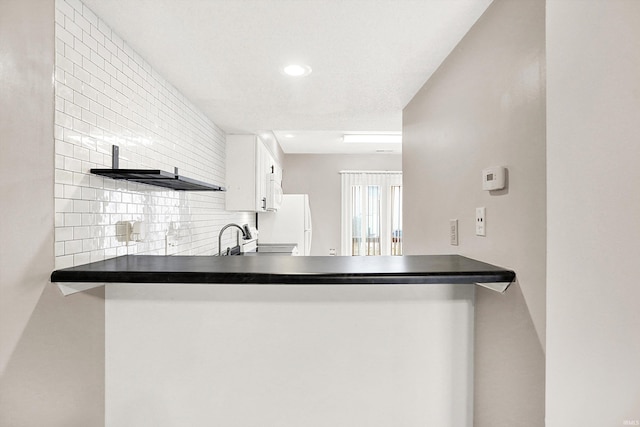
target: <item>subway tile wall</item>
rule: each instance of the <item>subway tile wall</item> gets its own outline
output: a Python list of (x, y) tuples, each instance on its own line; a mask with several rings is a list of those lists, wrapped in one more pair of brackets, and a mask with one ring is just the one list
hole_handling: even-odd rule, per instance
[[(90, 168), (111, 168), (111, 145), (120, 147), (120, 168), (148, 168), (172, 171), (178, 166), (180, 175), (224, 186), (225, 176), (225, 134), (147, 63), (103, 21), (78, 0), (56, 0), (55, 29), (56, 44), (55, 97), (55, 242), (56, 268), (63, 268), (127, 254), (163, 254), (203, 255), (217, 253), (217, 233), (226, 224), (232, 222), (255, 225), (255, 214), (233, 213), (224, 211), (224, 193), (175, 191), (147, 185), (114, 180), (89, 174)], [(235, 245), (236, 231), (226, 231), (222, 247)], [(131, 233), (134, 221), (141, 224), (140, 234)]]

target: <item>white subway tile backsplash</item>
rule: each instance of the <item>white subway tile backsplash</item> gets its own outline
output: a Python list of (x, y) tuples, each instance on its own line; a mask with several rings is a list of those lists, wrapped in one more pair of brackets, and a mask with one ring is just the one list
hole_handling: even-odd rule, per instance
[(90, 253), (87, 253), (84, 252), (73, 255), (73, 264), (76, 265), (80, 265), (89, 263), (91, 260)]
[(94, 138), (100, 138), (98, 139), (108, 138), (108, 136), (104, 134), (104, 131), (98, 127), (94, 125), (91, 125), (87, 123), (87, 126), (89, 126), (89, 135)]
[(80, 61), (81, 65), (77, 65), (77, 63), (74, 67), (74, 76), (80, 80), (82, 82), (86, 84), (89, 84), (91, 80), (91, 74), (83, 68), (82, 62), (85, 60), (81, 57)]
[(90, 262), (94, 262), (101, 261), (105, 259), (105, 251), (103, 250), (95, 250), (97, 251), (92, 251), (90, 254)]
[[(254, 215), (224, 212), (224, 193), (178, 192), (141, 184), (118, 181), (90, 174), (88, 169), (110, 167), (112, 143), (120, 146), (120, 168), (151, 168), (172, 171), (176, 166), (184, 176), (224, 185), (225, 134), (192, 105), (180, 92), (165, 80), (103, 21), (78, 0), (56, 0), (56, 85), (55, 141), (56, 161), (55, 183), (56, 269), (126, 254), (165, 254), (165, 236), (170, 233), (178, 237), (177, 254), (211, 254), (217, 252), (217, 234), (221, 227), (230, 222), (254, 224)], [(136, 220), (147, 224), (147, 234), (143, 242), (126, 242), (116, 224)], [(224, 246), (234, 245), (235, 238), (232, 233), (225, 233)]]
[[(72, 201), (81, 198), (81, 187), (73, 185), (64, 185), (63, 194), (64, 199)], [(73, 203), (72, 206), (73, 208)]]
[[(78, 40), (75, 44), (75, 48), (78, 53), (80, 54), (82, 58), (86, 58), (90, 57), (91, 50), (90, 48), (87, 44), (79, 42)], [(80, 62), (79, 65), (82, 65), (82, 62)]]
[(55, 184), (54, 187), (54, 197), (57, 198), (64, 198), (64, 185), (60, 184)]
[[(86, 239), (82, 240), (82, 248), (83, 252), (88, 253), (92, 252), (98, 249), (97, 244), (97, 239), (93, 239), (86, 238)], [(88, 238), (88, 229), (87, 231), (87, 236)], [(74, 230), (75, 234), (77, 230)]]
[[(91, 137), (92, 136), (83, 135), (81, 139), (81, 146), (89, 150), (90, 154), (90, 158), (91, 158), (91, 154), (95, 152), (97, 146), (97, 142), (95, 138)], [(90, 161), (93, 162), (93, 160)]]
[(56, 124), (54, 127), (54, 139), (59, 140), (63, 138), (64, 133), (64, 129), (63, 127)]
[(78, 12), (80, 11), (75, 11), (74, 16), (74, 22), (85, 32), (89, 33), (91, 29), (91, 24), (87, 18), (85, 18), (84, 13), (84, 9), (82, 13)]
[(81, 146), (74, 146), (73, 153), (74, 158), (80, 160), (84, 160), (89, 161), (90, 159), (90, 150)]
[(88, 187), (83, 187), (81, 191), (81, 196), (83, 200), (92, 201), (96, 200), (96, 189)]
[[(91, 45), (91, 58), (90, 56), (91, 62), (92, 62), (101, 69), (104, 70), (105, 58), (104, 58), (98, 54), (97, 49), (98, 51), (98, 46), (96, 43), (95, 48)], [(96, 73), (97, 75), (97, 70)]]
[[(90, 177), (88, 173), (84, 173), (74, 172), (74, 174), (73, 181), (74, 185), (81, 187), (85, 186), (90, 185)], [(88, 171), (91, 168), (87, 167), (80, 167), (84, 170)]]
[[(94, 164), (98, 166), (100, 166), (104, 164), (104, 156), (101, 152), (95, 151), (95, 143), (91, 151), (89, 151), (89, 161)], [(89, 184), (92, 185), (94, 184)]]
[[(98, 24), (96, 27), (92, 28), (92, 32), (94, 29), (100, 32), (107, 40), (112, 40), (113, 38), (113, 34), (110, 27), (105, 23), (102, 19), (98, 18)], [(121, 49), (122, 49), (122, 39), (118, 38), (120, 42), (121, 43), (117, 46)], [(95, 37), (99, 36), (97, 35), (97, 33)]]
[(56, 242), (54, 248), (54, 252), (56, 255), (56, 256), (65, 254), (64, 253), (64, 242)]
[(68, 46), (73, 47), (74, 45), (74, 38), (73, 34), (72, 34), (63, 27), (64, 23), (60, 24), (62, 23), (57, 22), (55, 26), (55, 30), (56, 38), (62, 41), (62, 42)]
[[(60, 69), (68, 73), (73, 73), (74, 69), (74, 64), (72, 60), (66, 57), (59, 53), (57, 53), (56, 56), (56, 66)], [(68, 49), (71, 50), (73, 49)]]
[(102, 69), (97, 69), (97, 75), (92, 76), (89, 84), (93, 88), (98, 92), (98, 97), (104, 90), (105, 86), (105, 82), (110, 81), (110, 76)]
[[(98, 47), (98, 41), (95, 37), (95, 36), (90, 33), (91, 29), (88, 31), (83, 32), (83, 43), (92, 51), (97, 51)], [(89, 57), (89, 55), (86, 56)]]
[(101, 43), (97, 45), (97, 49), (96, 50), (98, 54), (101, 57), (106, 61), (108, 62), (111, 58), (111, 51), (107, 48), (106, 44), (107, 42), (111, 43), (109, 40), (103, 39), (104, 43)]
[(66, 157), (64, 163), (64, 169), (67, 171), (76, 172), (80, 172), (82, 171), (81, 166), (81, 160), (74, 158), (70, 157)]
[[(82, 12), (84, 5), (80, 0), (65, 0), (74, 10), (80, 13), (82, 13)], [(76, 14), (71, 14), (71, 16), (74, 16)]]
[(65, 18), (64, 25), (64, 29), (68, 31), (70, 33), (77, 39), (83, 40), (82, 39), (82, 28), (75, 23), (73, 17), (66, 16)]
[(90, 24), (97, 28), (98, 24), (98, 17), (87, 7), (83, 5), (82, 14), (82, 16), (88, 20)]
[[(74, 239), (88, 239), (90, 236), (90, 231), (88, 226), (76, 226), (73, 231), (74, 235)], [(83, 240), (83, 245), (84, 247), (85, 240)]]
[(74, 131), (78, 132), (83, 135), (90, 134), (90, 127), (89, 123), (84, 122), (80, 119), (76, 118), (71, 118), (72, 122), (72, 126), (71, 127)]
[(97, 126), (97, 118), (96, 114), (93, 113), (87, 109), (82, 108), (81, 112), (81, 116), (82, 120), (92, 125)]
[(85, 70), (92, 75), (97, 75), (98, 70), (98, 66), (93, 62), (91, 61), (90, 57), (83, 57), (83, 63), (82, 65)]
[[(66, 70), (63, 66), (62, 68), (71, 73), (72, 73), (78, 77), (80, 77), (76, 74), (82, 70), (81, 68), (83, 59), (82, 53), (80, 51), (76, 50), (69, 46), (66, 46), (65, 57), (70, 60), (73, 64), (73, 70)], [(79, 48), (83, 45), (77, 44)]]
[(71, 227), (56, 227), (55, 230), (55, 241), (58, 242), (62, 242), (66, 241), (74, 239), (73, 238), (73, 228)]
[(74, 94), (75, 92), (70, 88), (63, 84), (62, 83), (56, 82), (55, 86), (56, 96), (69, 101), (73, 101)]
[(74, 77), (72, 73), (73, 71), (69, 72), (65, 70), (62, 71), (65, 71), (64, 78), (64, 83), (69, 87), (74, 90), (78, 92), (82, 92), (83, 87), (82, 83), (78, 78)]
[(61, 269), (71, 267), (75, 265), (82, 265), (80, 264), (74, 264), (72, 255), (67, 255), (69, 256), (56, 256), (55, 261), (55, 268), (57, 269)]
[(53, 98), (55, 98), (55, 110), (60, 111), (64, 111), (64, 98), (63, 98), (60, 96), (57, 95)]
[(64, 104), (64, 113), (71, 117), (76, 118), (80, 118), (82, 110), (81, 107), (73, 102), (69, 101), (65, 101)]
[[(77, 223), (72, 225), (81, 225), (81, 220), (80, 213), (89, 213), (91, 212), (90, 205), (90, 201), (86, 200), (74, 200), (74, 212), (78, 213)], [(69, 225), (71, 224), (67, 224), (65, 225)]]
[(88, 109), (97, 116), (101, 118), (104, 116), (104, 107), (100, 102), (100, 97), (98, 94), (98, 100), (96, 101), (91, 100), (88, 107), (83, 107)]
[(104, 181), (105, 179), (101, 176), (94, 175), (90, 175), (90, 186), (93, 188), (100, 189), (100, 191), (97, 191), (97, 196), (98, 200), (108, 200), (108, 192), (103, 191), (104, 185)]
[(111, 130), (111, 122), (107, 119), (98, 115), (97, 118), (97, 127), (108, 131)]
[[(55, 22), (64, 22), (65, 16), (65, 14), (58, 8), (56, 8), (55, 13)], [(72, 12), (73, 14), (73, 11)]]
[(70, 185), (73, 184), (73, 173), (69, 171), (59, 169), (55, 169), (55, 183), (58, 184), (66, 184)]
[[(71, 144), (70, 148), (72, 151), (74, 146), (81, 145), (82, 135), (78, 132), (72, 129), (64, 129), (64, 135), (63, 139), (65, 143)], [(68, 154), (64, 154), (67, 156), (73, 156), (73, 151)]]
[[(64, 223), (65, 227), (73, 227), (82, 225), (81, 220), (81, 214), (79, 213), (65, 213), (64, 216)], [(74, 233), (74, 238), (79, 238), (75, 236), (75, 234)]]

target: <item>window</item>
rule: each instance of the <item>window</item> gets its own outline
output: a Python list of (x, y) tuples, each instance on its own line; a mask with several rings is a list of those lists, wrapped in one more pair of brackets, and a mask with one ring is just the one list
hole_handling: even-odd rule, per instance
[(391, 231), (392, 235), (391, 246), (391, 255), (403, 255), (402, 244), (402, 185), (393, 185), (391, 188)]
[(342, 240), (341, 255), (352, 256), (402, 255), (402, 172), (341, 172), (342, 178)]

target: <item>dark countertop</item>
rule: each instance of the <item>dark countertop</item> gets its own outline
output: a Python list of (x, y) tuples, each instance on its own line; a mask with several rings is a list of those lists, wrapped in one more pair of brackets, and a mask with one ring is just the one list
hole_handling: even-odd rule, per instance
[(380, 257), (298, 256), (279, 256), (257, 257), (230, 256), (226, 257), (208, 256), (174, 256), (128, 255), (79, 266), (54, 271), (51, 276), (51, 282), (109, 282), (132, 283), (192, 283), (215, 284), (335, 284), (356, 285), (379, 284), (466, 284), (503, 283), (505, 288), (516, 278), (513, 271), (457, 255), (384, 256)]

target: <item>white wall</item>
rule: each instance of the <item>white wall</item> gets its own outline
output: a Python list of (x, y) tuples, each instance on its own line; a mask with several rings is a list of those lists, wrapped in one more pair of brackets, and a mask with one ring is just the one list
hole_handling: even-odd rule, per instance
[[(457, 253), (514, 269), (519, 281), (503, 295), (484, 290), (478, 290), (476, 310), (475, 383), (475, 426), (543, 426), (544, 420), (545, 265), (545, 188), (545, 89), (544, 0), (496, 0), (403, 111), (403, 156), (405, 251), (409, 254)], [(489, 193), (481, 189), (481, 170), (495, 164), (508, 167), (508, 186), (506, 190)], [(475, 237), (475, 207), (486, 207), (486, 237)], [(459, 220), (459, 246), (449, 245), (449, 218)]]
[(54, 66), (54, 0), (17, 0), (0, 2), (0, 135), (0, 233), (2, 240), (0, 247), (0, 426), (98, 427), (104, 424), (104, 303), (101, 290), (95, 290), (66, 300), (56, 288), (47, 282), (54, 265), (54, 147), (53, 137), (54, 91), (52, 82)]
[(343, 154), (287, 154), (285, 158), (283, 176), (283, 189), (285, 193), (294, 194), (309, 194), (313, 226), (311, 256), (326, 256), (333, 247), (339, 255), (341, 243), (341, 178), (339, 172), (343, 170), (402, 170), (402, 156), (397, 154), (355, 154), (351, 155)]
[[(3, 2), (0, 17), (2, 72), (0, 76), (3, 95), (0, 99), (1, 172), (2, 218), (0, 228), (6, 242), (0, 246), (0, 284), (2, 291), (0, 314), (9, 313), (13, 321), (0, 321), (0, 336), (4, 345), (0, 347), (0, 372), (4, 371), (6, 364), (27, 320), (37, 301), (53, 265), (51, 259), (53, 244), (53, 169), (52, 116), (53, 88), (50, 81), (53, 65), (52, 20), (52, 5), (46, 1), (30, 1), (23, 4), (16, 2)], [(15, 329), (13, 322), (22, 326)], [(27, 286), (24, 282), (25, 278), (30, 280)]]
[[(113, 180), (90, 174), (89, 168), (111, 168), (111, 144), (120, 146), (120, 167), (160, 169), (171, 172), (178, 166), (180, 175), (224, 186), (225, 176), (225, 134), (198, 110), (174, 87), (161, 76), (104, 22), (78, 0), (56, 0), (55, 144), (56, 148), (55, 165), (55, 239), (56, 269), (126, 254), (166, 254), (165, 234), (169, 234), (179, 246), (169, 253), (198, 255), (217, 253), (217, 234), (224, 225), (231, 222), (254, 224), (254, 215), (224, 212), (224, 193), (175, 191), (146, 185)], [(134, 220), (145, 222), (147, 231), (144, 241), (127, 243), (124, 237), (125, 227), (116, 224)], [(236, 236), (229, 231), (224, 238), (225, 245), (232, 246)]]
[(554, 427), (577, 425), (598, 427), (640, 424), (640, 290), (636, 276), (640, 254), (640, 127), (640, 2), (621, 0), (566, 0), (547, 2), (548, 101), (547, 106), (548, 182), (548, 273), (547, 426)]

